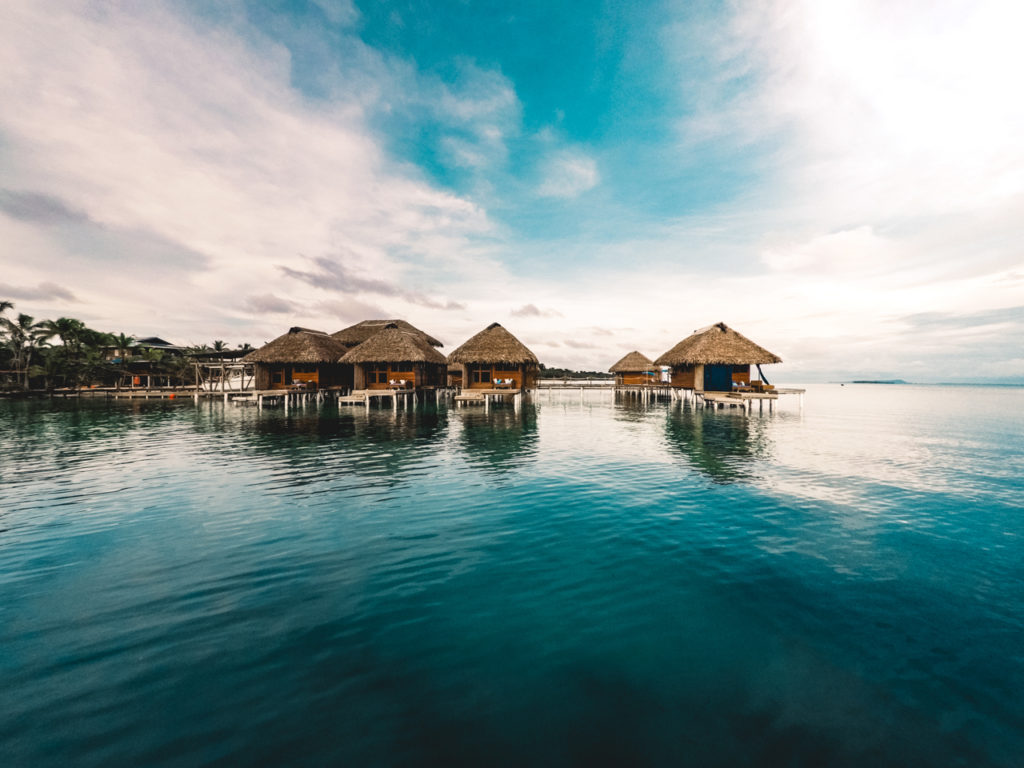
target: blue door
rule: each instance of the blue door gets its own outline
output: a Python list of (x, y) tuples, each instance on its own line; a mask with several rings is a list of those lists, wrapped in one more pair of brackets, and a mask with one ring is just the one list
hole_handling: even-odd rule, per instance
[(722, 365), (706, 365), (704, 368), (704, 391), (732, 391), (732, 366)]

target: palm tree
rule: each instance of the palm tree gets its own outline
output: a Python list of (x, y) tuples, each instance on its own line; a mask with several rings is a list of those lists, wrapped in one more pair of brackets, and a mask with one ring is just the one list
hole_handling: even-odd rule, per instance
[[(8, 358), (12, 356), (8, 344), (6, 327), (0, 322), (0, 368), (5, 368), (8, 363)], [(9, 309), (14, 307), (14, 303), (3, 299), (0, 303), (0, 316)]]
[(44, 381), (44, 388), (48, 391), (52, 391), (55, 379), (62, 374), (64, 370), (63, 363), (55, 348), (43, 348), (38, 356), (39, 362), (32, 364), (29, 369), (29, 374), (30, 378), (42, 377)]
[(227, 348), (225, 342), (222, 340), (215, 340), (213, 343), (212, 350), (218, 352), (225, 351)]
[(45, 334), (46, 338), (59, 337), (63, 348), (63, 374), (65, 386), (68, 382), (68, 378), (73, 376), (75, 387), (79, 382), (79, 366), (84, 335), (88, 330), (83, 322), (72, 318), (63, 317), (56, 320), (47, 320), (40, 323), (41, 333)]
[(5, 317), (0, 317), (0, 322), (6, 330), (8, 335), (7, 346), (11, 350), (16, 370), (24, 374), (23, 387), (27, 391), (29, 387), (29, 370), (33, 355), (51, 335), (43, 327), (44, 323), (35, 323), (34, 318), (21, 312), (15, 322)]
[(117, 388), (120, 388), (127, 366), (127, 360), (128, 354), (135, 341), (135, 337), (122, 333), (112, 336), (112, 343), (117, 349), (119, 357), (120, 372), (117, 381)]

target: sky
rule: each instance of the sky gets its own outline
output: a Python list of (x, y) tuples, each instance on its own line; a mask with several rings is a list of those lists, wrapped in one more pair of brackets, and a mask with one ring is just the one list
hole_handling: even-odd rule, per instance
[(36, 318), (78, 317), (97, 329), (188, 343), (262, 344), (296, 325), (332, 332), (363, 319), (401, 317), (444, 341), (448, 352), (495, 320), (506, 326), (550, 366), (604, 370), (633, 348), (655, 358), (696, 329), (722, 321), (784, 358), (773, 378), (782, 382), (897, 377), (913, 381), (1024, 380), (1024, 99), (1020, 98), (1024, 4), (1012, 0), (677, 2), (284, 1), (152, 2), (3, 0), (0, 10), (0, 295)]

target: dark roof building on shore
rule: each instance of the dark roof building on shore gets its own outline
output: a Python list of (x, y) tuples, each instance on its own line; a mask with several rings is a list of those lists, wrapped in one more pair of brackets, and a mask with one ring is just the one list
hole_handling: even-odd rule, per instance
[(655, 366), (669, 366), (672, 370), (671, 385), (698, 390), (723, 391), (731, 390), (734, 383), (750, 383), (750, 366), (766, 364), (782, 362), (781, 358), (755, 343), (722, 322), (697, 331), (681, 341), (654, 361)]
[(288, 332), (245, 356), (243, 362), (255, 364), (256, 389), (278, 389), (298, 385), (312, 387), (351, 386), (352, 368), (339, 364), (339, 358), (347, 352), (345, 346), (325, 332), (301, 327), (291, 327)]
[(539, 362), (536, 356), (512, 334), (496, 321), (466, 341), (448, 356), (448, 362), (463, 365), (463, 388), (491, 388), (498, 384), (516, 389), (531, 389), (535, 387)]
[(182, 350), (186, 347), (174, 344), (160, 337), (146, 337), (136, 339), (131, 346), (137, 348), (171, 350)]
[(650, 359), (635, 349), (610, 367), (609, 371), (615, 374), (615, 382), (617, 386), (624, 386), (631, 387), (652, 384), (657, 381), (656, 371), (658, 367)]
[(401, 330), (412, 332), (423, 336), (431, 346), (438, 347), (444, 346), (442, 342), (401, 319), (394, 319), (390, 320), (365, 320), (334, 333), (332, 337), (344, 344), (346, 348), (352, 348), (364, 342), (390, 325), (394, 326)]
[(407, 324), (401, 325), (395, 322), (388, 322), (365, 340), (343, 353), (340, 362), (354, 366), (354, 389), (383, 389), (395, 386), (395, 382), (405, 382), (404, 388), (440, 387), (446, 385), (447, 373), (446, 357), (434, 348), (434, 342), (441, 344), (437, 340)]

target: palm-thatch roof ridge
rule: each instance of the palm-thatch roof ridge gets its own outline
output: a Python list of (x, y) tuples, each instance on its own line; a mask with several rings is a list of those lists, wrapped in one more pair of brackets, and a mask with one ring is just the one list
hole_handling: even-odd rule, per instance
[(421, 362), (443, 364), (447, 362), (445, 357), (432, 346), (425, 334), (414, 330), (406, 330), (393, 323), (389, 323), (385, 327), (357, 346), (343, 353), (340, 363), (380, 363)]
[(444, 346), (442, 342), (401, 319), (393, 319), (389, 320), (365, 320), (341, 330), (330, 335), (334, 338), (350, 348), (362, 343), (388, 326), (393, 325), (400, 329), (422, 335), (431, 346), (438, 347)]
[(641, 371), (653, 370), (655, 366), (651, 360), (638, 351), (634, 350), (626, 355), (616, 363), (610, 367), (609, 371), (613, 373)]
[(654, 361), (655, 365), (663, 365), (670, 366), (691, 364), (714, 365), (739, 365), (781, 363), (781, 358), (753, 342), (722, 322), (697, 331), (677, 344)]
[(342, 344), (324, 332), (300, 327), (291, 327), (288, 332), (245, 356), (242, 362), (253, 363), (336, 363), (346, 350)]
[(538, 358), (512, 334), (495, 321), (482, 331), (472, 337), (452, 352), (447, 358), (450, 363), (470, 364), (477, 363), (538, 364)]

